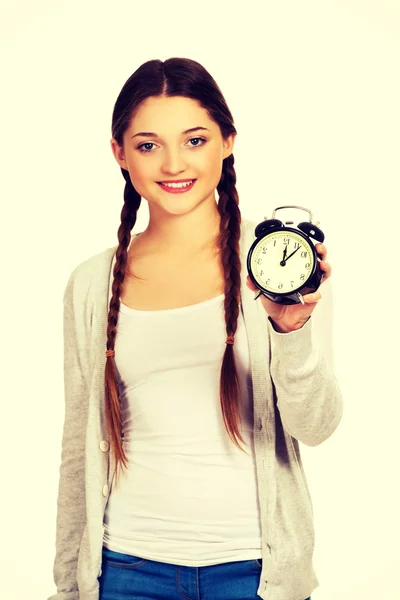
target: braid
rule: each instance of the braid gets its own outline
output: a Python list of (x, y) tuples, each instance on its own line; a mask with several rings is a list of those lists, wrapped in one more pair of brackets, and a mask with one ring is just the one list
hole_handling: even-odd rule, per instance
[(107, 331), (107, 346), (105, 374), (105, 411), (107, 424), (111, 440), (111, 445), (117, 457), (117, 467), (119, 461), (126, 467), (128, 461), (122, 446), (122, 434), (123, 424), (116, 375), (114, 356), (114, 349), (120, 304), (120, 294), (125, 275), (128, 254), (127, 250), (131, 239), (131, 231), (137, 219), (137, 212), (141, 203), (141, 197), (132, 185), (128, 171), (121, 168), (122, 173), (126, 182), (124, 192), (124, 203), (121, 213), (121, 223), (118, 229), (118, 239), (119, 243), (116, 253), (116, 261), (113, 272), (112, 295), (109, 308)]
[(237, 442), (237, 437), (245, 444), (237, 425), (241, 421), (240, 414), (240, 405), (239, 401), (240, 385), (237, 372), (233, 347), (234, 336), (236, 332), (239, 312), (241, 280), (241, 264), (239, 248), (241, 225), (241, 215), (239, 207), (239, 197), (236, 188), (236, 173), (234, 167), (234, 157), (232, 153), (223, 162), (222, 176), (217, 187), (219, 197), (218, 208), (220, 215), (220, 236), (221, 258), (224, 272), (225, 288), (225, 297), (224, 306), (225, 312), (226, 332), (229, 337), (226, 345), (221, 368), (220, 391), (220, 399), (222, 412), (226, 428), (233, 442), (242, 450)]

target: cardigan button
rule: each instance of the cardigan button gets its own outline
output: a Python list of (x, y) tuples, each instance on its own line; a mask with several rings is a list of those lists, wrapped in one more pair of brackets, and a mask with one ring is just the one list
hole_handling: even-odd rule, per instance
[(261, 430), (263, 425), (262, 424), (262, 420), (260, 417), (259, 422), (259, 430)]
[(109, 487), (106, 483), (103, 487), (102, 492), (103, 496), (107, 496), (109, 488)]
[(109, 442), (106, 440), (101, 440), (100, 444), (100, 448), (103, 452), (107, 452), (109, 449)]

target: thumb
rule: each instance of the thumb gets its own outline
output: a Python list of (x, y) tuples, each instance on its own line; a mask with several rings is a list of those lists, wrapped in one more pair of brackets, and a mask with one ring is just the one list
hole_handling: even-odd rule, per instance
[(247, 275), (246, 285), (250, 290), (255, 291), (257, 290), (257, 288), (251, 280), (249, 275)]

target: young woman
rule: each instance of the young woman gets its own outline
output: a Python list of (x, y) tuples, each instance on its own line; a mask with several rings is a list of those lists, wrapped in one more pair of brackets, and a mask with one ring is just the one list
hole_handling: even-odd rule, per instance
[[(231, 114), (216, 82), (198, 62), (182, 58), (146, 61), (124, 84), (113, 110), (111, 147), (126, 183), (117, 245), (95, 255), (75, 268), (64, 292), (65, 414), (58, 500), (56, 554), (53, 573), (58, 592), (48, 600), (257, 600), (305, 600), (318, 585), (312, 562), (314, 543), (313, 510), (299, 450), (299, 441), (311, 446), (321, 444), (339, 426), (343, 402), (329, 361), (317, 339), (322, 336), (313, 312), (321, 297), (320, 290), (304, 296), (304, 305), (280, 306), (261, 296), (254, 302), (254, 288), (246, 273), (246, 259), (257, 223), (241, 218), (233, 154), (236, 131)], [(144, 231), (132, 235), (142, 197), (149, 203), (149, 223)], [(331, 273), (324, 244), (316, 245), (322, 258), (323, 286)], [(325, 322), (329, 321), (328, 306), (325, 296), (318, 308)]]

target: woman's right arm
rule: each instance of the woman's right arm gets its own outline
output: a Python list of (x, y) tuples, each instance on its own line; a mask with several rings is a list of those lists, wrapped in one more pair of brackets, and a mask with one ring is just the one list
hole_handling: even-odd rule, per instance
[(56, 535), (56, 551), (52, 574), (58, 591), (55, 595), (50, 596), (47, 600), (79, 600), (79, 594), (76, 575), (79, 550), (86, 521), (85, 488), (85, 437), (89, 394), (84, 376), (85, 359), (81, 351), (84, 322), (83, 314), (76, 318), (73, 307), (73, 294), (70, 284), (71, 278), (64, 295), (64, 313), (63, 320), (64, 342), (64, 378), (65, 410), (57, 506)]

